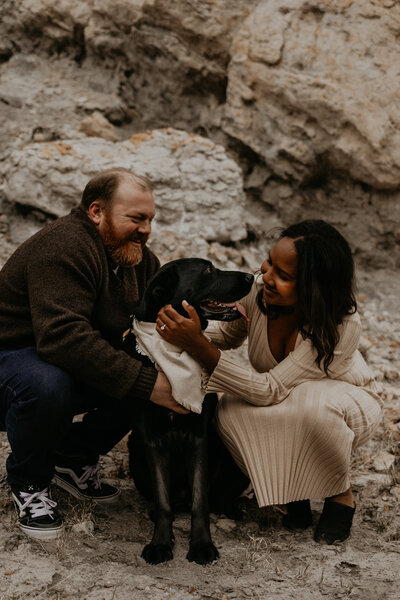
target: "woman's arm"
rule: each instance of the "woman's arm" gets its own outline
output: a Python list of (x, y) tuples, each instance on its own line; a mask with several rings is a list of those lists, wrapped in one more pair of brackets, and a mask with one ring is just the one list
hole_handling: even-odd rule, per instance
[[(221, 350), (226, 350), (235, 349), (241, 346), (248, 336), (248, 324), (244, 318), (239, 318), (233, 321), (210, 321), (208, 326), (205, 331), (205, 335), (215, 346)], [(241, 301), (242, 306), (245, 303)]]
[[(309, 339), (301, 342), (290, 354), (267, 373), (260, 373), (239, 364), (224, 356), (221, 357), (208, 382), (207, 391), (212, 392), (226, 391), (242, 398), (252, 404), (262, 406), (280, 403), (286, 398), (294, 387), (308, 381), (326, 379), (324, 371), (315, 363), (316, 353)], [(361, 327), (357, 316), (348, 319), (340, 326), (341, 330), (340, 340), (335, 349), (334, 359), (329, 368), (331, 378), (340, 380), (349, 369), (352, 363), (354, 353), (358, 345)]]
[[(255, 405), (268, 405), (282, 402), (294, 387), (304, 382), (323, 379), (327, 376), (316, 363), (316, 353), (309, 339), (304, 340), (282, 361), (267, 373), (260, 373), (251, 368), (239, 364), (224, 355), (218, 355), (216, 347), (208, 341), (202, 332), (197, 314), (193, 307), (183, 304), (185, 310), (190, 311), (190, 319), (185, 319), (170, 307), (161, 310), (157, 322), (157, 330), (161, 336), (192, 354), (211, 374), (207, 388), (211, 392), (229, 392)], [(358, 346), (361, 330), (361, 325), (357, 314), (345, 319), (340, 328), (340, 339), (335, 349), (333, 361), (328, 369), (331, 379), (341, 379), (351, 366), (354, 353)], [(160, 326), (164, 323), (168, 325), (162, 332)]]

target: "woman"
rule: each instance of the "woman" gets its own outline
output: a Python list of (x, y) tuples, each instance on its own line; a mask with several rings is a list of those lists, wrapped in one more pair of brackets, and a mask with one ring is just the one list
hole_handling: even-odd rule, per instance
[[(156, 329), (163, 338), (183, 348), (195, 357), (210, 374), (207, 391), (225, 392), (215, 414), (219, 433), (241, 469), (249, 475), (259, 506), (287, 504), (288, 513), (282, 521), (288, 529), (306, 529), (312, 522), (309, 498), (325, 498), (324, 508), (314, 535), (316, 541), (327, 543), (344, 540), (349, 536), (355, 507), (349, 479), (351, 449), (369, 440), (380, 419), (381, 404), (373, 377), (357, 348), (361, 331), (354, 293), (354, 265), (349, 245), (336, 229), (321, 220), (310, 220), (293, 225), (284, 230), (261, 267), (261, 273), (249, 294), (242, 302), (249, 319), (211, 325), (204, 336), (194, 308), (184, 303), (189, 318), (182, 318), (169, 305), (160, 311)], [(253, 369), (238, 364), (222, 354), (220, 350), (237, 347), (248, 337), (249, 359)]]

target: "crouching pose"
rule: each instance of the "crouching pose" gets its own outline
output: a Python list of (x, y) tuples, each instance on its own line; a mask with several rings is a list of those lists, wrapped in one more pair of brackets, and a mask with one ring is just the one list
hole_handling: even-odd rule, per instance
[[(250, 477), (259, 506), (287, 504), (288, 513), (283, 519), (284, 526), (290, 529), (304, 529), (313, 523), (309, 499), (325, 498), (324, 507), (314, 534), (316, 542), (331, 543), (347, 539), (350, 533), (355, 506), (350, 483), (349, 470), (352, 449), (366, 442), (372, 435), (380, 419), (381, 403), (373, 377), (357, 348), (361, 331), (354, 292), (354, 267), (349, 245), (336, 229), (321, 220), (300, 222), (285, 229), (261, 266), (261, 272), (249, 294), (241, 303), (247, 311), (248, 323), (243, 319), (229, 323), (212, 324), (203, 335), (196, 313), (188, 307), (189, 318), (181, 317), (169, 305), (160, 311), (157, 323), (160, 335), (192, 354), (210, 373), (207, 391), (224, 392), (216, 413), (217, 427), (222, 438), (241, 469)], [(247, 338), (251, 368), (238, 364), (220, 351), (237, 347)]]
[[(168, 380), (152, 366), (145, 366), (122, 349), (122, 333), (129, 328), (134, 307), (143, 295), (148, 280), (158, 270), (159, 260), (146, 246), (155, 212), (151, 183), (147, 180), (119, 167), (96, 175), (86, 185), (80, 205), (69, 214), (47, 225), (18, 248), (0, 272), (0, 428), (6, 428), (11, 450), (7, 463), (7, 480), (10, 485), (21, 529), (29, 536), (45, 540), (56, 538), (62, 533), (63, 524), (49, 489), (51, 480), (79, 499), (108, 503), (117, 499), (120, 490), (99, 480), (98, 455), (107, 453), (132, 427), (132, 410), (135, 404), (150, 401), (177, 412), (188, 412), (174, 401)], [(86, 413), (82, 422), (72, 422), (74, 414)]]

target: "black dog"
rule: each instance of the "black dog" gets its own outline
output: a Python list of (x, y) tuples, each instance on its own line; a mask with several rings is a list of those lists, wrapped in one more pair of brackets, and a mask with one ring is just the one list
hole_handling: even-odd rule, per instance
[[(206, 564), (218, 558), (219, 554), (211, 539), (209, 521), (209, 503), (216, 512), (227, 512), (225, 508), (231, 498), (238, 497), (248, 484), (248, 480), (240, 471), (221, 442), (212, 425), (212, 419), (217, 401), (216, 394), (206, 394), (201, 414), (180, 415), (150, 402), (144, 403), (137, 407), (135, 426), (129, 441), (130, 467), (137, 489), (148, 499), (154, 501), (154, 531), (152, 541), (143, 549), (142, 556), (148, 563), (157, 564), (171, 559), (174, 539), (172, 528), (173, 516), (172, 507), (179, 510), (191, 503), (191, 524), (190, 545), (187, 559), (202, 564)], [(231, 321), (242, 316), (235, 302), (248, 294), (253, 282), (253, 276), (242, 272), (217, 270), (209, 261), (199, 259), (180, 259), (164, 265), (151, 279), (141, 302), (135, 311), (135, 318), (140, 321), (155, 322), (159, 309), (169, 303), (180, 313), (187, 316), (182, 306), (183, 298), (196, 308), (203, 328), (207, 326), (207, 319)], [(132, 344), (132, 334), (125, 343)]]

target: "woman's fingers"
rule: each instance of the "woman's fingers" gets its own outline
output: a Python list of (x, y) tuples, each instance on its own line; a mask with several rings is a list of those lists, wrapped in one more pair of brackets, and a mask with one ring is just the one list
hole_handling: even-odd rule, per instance
[(182, 318), (171, 306), (171, 310), (167, 312), (167, 307), (163, 307), (159, 312), (156, 321), (156, 330), (160, 335), (166, 339), (168, 339), (168, 334), (171, 334), (172, 330), (177, 326), (177, 321), (175, 316)]
[(177, 325), (176, 321), (172, 319), (165, 313), (164, 309), (161, 309), (157, 316), (156, 323), (156, 330), (160, 335), (165, 336), (172, 332)]
[(185, 300), (182, 300), (182, 305), (185, 310), (188, 314), (190, 319), (195, 323), (200, 325), (200, 319), (196, 309)]
[(175, 323), (183, 322), (184, 318), (170, 305), (167, 305), (160, 309), (157, 320), (159, 320), (166, 324), (171, 326)]
[(163, 316), (165, 316), (171, 322), (180, 323), (184, 322), (185, 318), (176, 311), (172, 306), (173, 305), (167, 305), (160, 311), (159, 315), (163, 310)]
[[(161, 309), (158, 314), (159, 318), (168, 324), (168, 320), (172, 325), (172, 322), (180, 324), (184, 323), (188, 319), (179, 313), (170, 305), (167, 305)], [(201, 323), (197, 312), (195, 308), (189, 304), (186, 300), (182, 300), (182, 305), (189, 317), (189, 320), (191, 320), (195, 323)]]
[(156, 331), (166, 340), (179, 346), (185, 350), (187, 344), (193, 341), (193, 337), (201, 332), (201, 324), (197, 312), (194, 307), (183, 301), (182, 305), (187, 313), (188, 317), (184, 317), (179, 313), (170, 305), (164, 306), (159, 312), (156, 321)]

